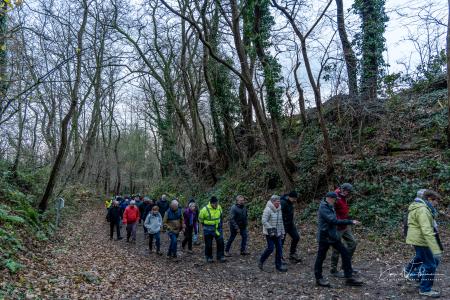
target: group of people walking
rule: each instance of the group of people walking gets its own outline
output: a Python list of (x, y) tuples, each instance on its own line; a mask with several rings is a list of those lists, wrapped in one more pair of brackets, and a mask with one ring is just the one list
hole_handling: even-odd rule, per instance
[[(110, 238), (113, 239), (114, 228), (117, 230), (117, 240), (122, 239), (120, 232), (120, 223), (126, 224), (127, 242), (136, 242), (136, 224), (143, 222), (144, 231), (148, 238), (149, 251), (152, 253), (155, 245), (157, 255), (161, 255), (161, 231), (167, 232), (169, 243), (167, 257), (176, 259), (178, 239), (181, 232), (185, 234), (180, 246), (191, 255), (193, 244), (199, 245), (199, 233), (202, 228), (205, 260), (209, 263), (213, 262), (213, 244), (216, 243), (216, 261), (226, 263), (226, 257), (230, 257), (232, 245), (239, 233), (241, 237), (240, 254), (245, 256), (250, 254), (247, 249), (248, 239), (248, 217), (245, 196), (238, 195), (235, 202), (230, 209), (228, 225), (230, 234), (225, 244), (223, 232), (224, 216), (218, 199), (214, 196), (210, 198), (209, 203), (199, 210), (195, 199), (191, 199), (183, 209), (176, 198), (169, 202), (164, 194), (159, 201), (153, 201), (146, 197), (125, 197), (117, 196), (112, 202), (105, 204), (108, 208), (107, 219), (110, 223)], [(328, 250), (332, 248), (330, 275), (339, 278), (345, 278), (345, 285), (360, 286), (364, 284), (356, 275), (360, 272), (352, 267), (352, 259), (357, 243), (351, 229), (355, 225), (360, 225), (359, 221), (351, 219), (349, 215), (349, 205), (347, 199), (353, 191), (353, 186), (346, 182), (333, 192), (328, 192), (320, 203), (318, 211), (318, 229), (317, 233), (318, 249), (314, 267), (314, 275), (318, 286), (329, 287), (330, 283), (323, 275), (322, 269)], [(410, 263), (405, 268), (405, 277), (409, 280), (414, 280), (420, 283), (419, 294), (437, 298), (440, 294), (432, 289), (434, 274), (439, 263), (442, 250), (435, 220), (436, 212), (435, 206), (440, 198), (438, 194), (430, 190), (422, 190), (409, 209), (407, 237), (406, 242), (414, 246), (416, 254)], [(293, 191), (282, 196), (272, 195), (266, 205), (261, 218), (262, 230), (266, 240), (266, 247), (258, 261), (258, 268), (264, 271), (264, 264), (275, 250), (275, 269), (280, 272), (287, 272), (286, 261), (283, 256), (283, 246), (287, 237), (291, 237), (288, 259), (294, 264), (302, 261), (296, 251), (300, 238), (295, 222), (294, 209), (299, 194)], [(342, 260), (342, 271), (338, 269), (340, 256)]]

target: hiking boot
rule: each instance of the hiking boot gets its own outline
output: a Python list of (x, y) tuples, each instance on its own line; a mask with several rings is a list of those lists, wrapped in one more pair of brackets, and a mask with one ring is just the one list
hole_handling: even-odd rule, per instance
[(337, 278), (343, 278), (345, 277), (343, 272), (341, 271), (337, 271), (333, 272), (330, 272), (331, 275)]
[(228, 251), (226, 251), (224, 255), (226, 256), (224, 257), (232, 257), (231, 253)]
[(440, 296), (440, 292), (433, 290), (431, 290), (427, 292), (419, 292), (420, 295), (429, 297), (434, 298), (439, 298)]
[(263, 270), (263, 263), (262, 262), (258, 262), (258, 267), (262, 272)]
[(193, 254), (193, 250), (188, 250), (187, 253), (189, 254)]
[(162, 255), (162, 252), (158, 250), (157, 250), (156, 254), (160, 256)]
[(207, 256), (206, 261), (208, 263), (213, 263), (213, 259), (212, 258), (208, 258)]
[(217, 260), (221, 263), (224, 263), (228, 261), (223, 257), (222, 257)]
[(280, 268), (276, 268), (277, 271), (280, 272), (287, 272), (287, 268), (286, 267), (282, 265)]
[(356, 279), (352, 277), (353, 278), (347, 278), (346, 282), (345, 283), (346, 285), (351, 286), (361, 286), (365, 283), (364, 282), (358, 279)]
[(250, 255), (250, 253), (246, 251), (241, 251), (240, 255), (242, 256), (246, 256)]
[(291, 261), (297, 263), (301, 262), (301, 258), (297, 256), (299, 255), (296, 254), (290, 254), (289, 259)]
[(122, 237), (118, 237), (117, 240), (122, 240), (124, 238)]
[(283, 256), (281, 261), (282, 265), (287, 265), (287, 263), (285, 259), (284, 258)]
[(320, 286), (325, 287), (329, 287), (331, 286), (328, 280), (324, 278), (320, 278), (322, 279), (317, 279), (316, 282), (317, 285)]
[(354, 274), (358, 274), (362, 272), (358, 269), (354, 268), (352, 269), (353, 273)]

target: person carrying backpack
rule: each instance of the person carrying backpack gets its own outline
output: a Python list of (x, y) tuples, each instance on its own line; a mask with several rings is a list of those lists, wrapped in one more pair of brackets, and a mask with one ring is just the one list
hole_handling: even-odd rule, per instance
[(416, 198), (414, 202), (410, 204), (408, 216), (408, 227), (406, 243), (414, 246), (415, 250), (415, 260), (420, 263), (420, 268), (418, 274), (418, 279), (420, 283), (419, 290), (419, 295), (435, 298), (440, 297), (440, 292), (432, 289), (436, 270), (442, 256), (443, 248), (438, 235), (437, 226), (435, 219), (437, 212), (436, 208), (441, 198), (439, 194), (431, 190), (426, 190), (423, 194), (423, 199)]
[(213, 253), (212, 255), (213, 240), (217, 241), (216, 242), (217, 250), (216, 256), (218, 261), (222, 263), (226, 261), (224, 257), (224, 243), (222, 225), (223, 217), (222, 213), (222, 209), (218, 202), (218, 199), (214, 196), (212, 196), (209, 202), (206, 206), (201, 209), (199, 216), (199, 222), (203, 225), (203, 229), (205, 245), (205, 254), (206, 262), (209, 263), (213, 262)]
[(163, 219), (163, 224), (164, 228), (168, 231), (168, 235), (170, 240), (168, 252), (167, 256), (170, 258), (177, 258), (177, 240), (180, 232), (184, 231), (184, 226), (182, 209), (179, 206), (178, 200), (174, 199), (170, 204), (169, 208), (166, 212)]

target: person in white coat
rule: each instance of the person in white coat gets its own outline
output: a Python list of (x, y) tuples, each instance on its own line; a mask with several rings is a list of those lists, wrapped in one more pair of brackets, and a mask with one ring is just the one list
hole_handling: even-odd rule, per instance
[(261, 256), (258, 265), (259, 269), (263, 270), (263, 264), (272, 253), (275, 248), (276, 252), (275, 261), (276, 270), (280, 272), (286, 272), (287, 268), (282, 264), (282, 238), (285, 233), (283, 222), (280, 200), (280, 198), (278, 195), (272, 195), (270, 199), (267, 203), (262, 215), (263, 233), (265, 235), (267, 243), (267, 247)]

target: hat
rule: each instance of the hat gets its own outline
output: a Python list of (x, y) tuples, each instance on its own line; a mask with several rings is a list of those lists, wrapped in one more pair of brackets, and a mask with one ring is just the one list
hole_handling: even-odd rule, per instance
[(326, 194), (326, 198), (332, 198), (337, 199), (338, 197), (338, 195), (334, 192), (329, 192)]
[(130, 203), (130, 205), (135, 205), (136, 201), (135, 203), (135, 200), (131, 200)]
[(342, 184), (340, 188), (341, 188), (342, 191), (347, 191), (352, 192), (353, 190), (353, 186), (349, 183), (346, 183)]
[(288, 195), (288, 197), (294, 198), (298, 198), (298, 193), (295, 191), (291, 191)]
[(210, 200), (210, 203), (218, 203), (218, 199), (214, 196), (212, 196)]

